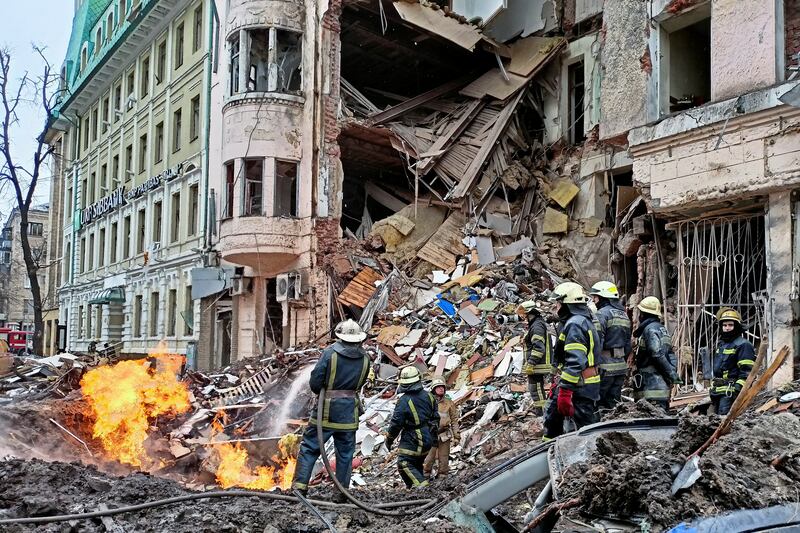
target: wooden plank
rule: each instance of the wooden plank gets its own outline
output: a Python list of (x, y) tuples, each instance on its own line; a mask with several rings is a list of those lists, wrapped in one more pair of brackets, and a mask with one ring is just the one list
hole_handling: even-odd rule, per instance
[(474, 119), (478, 116), (485, 105), (485, 102), (481, 100), (476, 100), (469, 104), (462, 115), (435, 141), (428, 151), (434, 153), (440, 153), (422, 160), (418, 165), (418, 174), (423, 175), (433, 168), (439, 159), (456, 141), (464, 132)]
[(407, 363), (404, 359), (397, 355), (391, 347), (386, 345), (378, 344), (379, 348), (389, 359), (396, 366), (401, 366)]
[(526, 85), (531, 79), (511, 73), (507, 73), (509, 78), (507, 81), (498, 67), (490, 70), (461, 90), (460, 94), (473, 98), (480, 99), (487, 96), (491, 96), (499, 100), (505, 100)]
[(435, 10), (415, 2), (395, 1), (393, 4), (398, 13), (403, 20), (422, 29), (446, 39), (470, 51), (474, 50), (476, 44), (482, 39), (482, 35), (478, 28), (469, 24), (463, 24), (451, 17), (447, 17), (441, 9)]
[(475, 371), (470, 374), (470, 380), (473, 385), (479, 385), (488, 379), (492, 378), (494, 374), (494, 368), (492, 364)]
[(356, 276), (345, 288), (343, 292), (337, 298), (340, 303), (348, 305), (353, 305), (360, 308), (364, 308), (376, 290), (375, 282), (383, 279), (383, 276), (369, 267), (364, 267)]
[(450, 215), (442, 225), (417, 253), (417, 257), (445, 270), (449, 270), (455, 267), (457, 256), (466, 254), (468, 250), (462, 241), (464, 236), (463, 232), (466, 222), (466, 218), (462, 213), (457, 211)]
[(517, 40), (511, 47), (511, 60), (508, 66), (508, 72), (523, 76), (530, 76), (542, 67), (554, 49), (559, 49), (564, 39), (559, 37), (554, 38), (534, 37), (529, 37)]
[(375, 340), (379, 343), (393, 348), (400, 340), (409, 334), (410, 329), (400, 325), (393, 325), (382, 328)]
[(383, 111), (373, 114), (369, 117), (375, 125), (390, 121), (431, 101), (436, 99), (464, 86), (468, 80), (464, 78), (460, 78), (449, 82), (389, 108)]

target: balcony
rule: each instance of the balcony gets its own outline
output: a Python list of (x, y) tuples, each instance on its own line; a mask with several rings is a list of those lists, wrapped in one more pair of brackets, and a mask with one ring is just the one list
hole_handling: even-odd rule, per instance
[(271, 276), (288, 270), (303, 252), (310, 250), (312, 225), (310, 218), (300, 219), (296, 218), (252, 216), (231, 218), (222, 221), (220, 228), (220, 240), (218, 247), (225, 261), (252, 268), (261, 276)]

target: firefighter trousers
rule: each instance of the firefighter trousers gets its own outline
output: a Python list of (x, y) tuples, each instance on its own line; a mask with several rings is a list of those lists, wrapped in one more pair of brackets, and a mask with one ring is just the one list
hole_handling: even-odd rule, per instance
[[(555, 393), (546, 406), (544, 418), (544, 431), (543, 440), (549, 440), (557, 437), (565, 433), (563, 428), (565, 417), (558, 412), (557, 406), (558, 388)], [(573, 402), (574, 411), (573, 420), (578, 429), (584, 426), (592, 424), (596, 421), (596, 402), (576, 395), (573, 395)]]
[(533, 374), (528, 376), (528, 389), (533, 401), (534, 411), (538, 417), (543, 414), (547, 401), (547, 398), (545, 392), (545, 382), (550, 379), (551, 376), (546, 374)]
[(427, 477), (432, 471), (434, 465), (438, 460), (438, 466), (437, 475), (447, 475), (449, 472), (449, 455), (452, 441), (448, 440), (443, 442), (439, 442), (438, 446), (431, 449), (425, 459), (423, 466), (423, 472)]
[(711, 394), (711, 400), (715, 410), (716, 414), (723, 416), (728, 414), (738, 394), (734, 393), (730, 396), (723, 394)]
[(428, 486), (428, 481), (423, 473), (425, 456), (416, 456), (398, 455), (397, 464), (400, 475), (407, 487), (417, 487)]
[(609, 410), (614, 408), (621, 400), (622, 390), (625, 378), (625, 374), (619, 375), (609, 375), (602, 369), (600, 369), (601, 380), (600, 385), (600, 399), (598, 402), (598, 409), (602, 409)]
[[(336, 478), (345, 488), (349, 488), (352, 469), (352, 462), (355, 451), (356, 431), (345, 431), (323, 430), (323, 438), (326, 443), (332, 436), (334, 443), (336, 460), (335, 471)], [(316, 426), (310, 425), (305, 430), (300, 447), (293, 484), (293, 488), (307, 490), (314, 466), (321, 453)]]

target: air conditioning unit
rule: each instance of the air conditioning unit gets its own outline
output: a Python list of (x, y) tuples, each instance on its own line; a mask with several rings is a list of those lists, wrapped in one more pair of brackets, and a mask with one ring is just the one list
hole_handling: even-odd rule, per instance
[(159, 242), (152, 242), (150, 246), (150, 252), (153, 253), (158, 252), (161, 248), (161, 243)]
[(300, 272), (290, 272), (288, 273), (278, 275), (276, 279), (276, 300), (280, 302), (291, 300), (298, 300), (302, 298), (302, 284)]
[(248, 290), (250, 278), (238, 277), (232, 280), (231, 294), (232, 296), (243, 295), (249, 292)]

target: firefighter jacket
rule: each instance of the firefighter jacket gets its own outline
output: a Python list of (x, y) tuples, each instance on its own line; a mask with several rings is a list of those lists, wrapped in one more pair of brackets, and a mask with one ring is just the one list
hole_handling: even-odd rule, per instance
[(600, 335), (603, 340), (599, 367), (604, 371), (604, 375), (624, 375), (627, 371), (627, 364), (626, 359), (631, 350), (631, 322), (622, 306), (615, 300), (603, 302), (596, 316), (600, 324)]
[(677, 375), (677, 359), (673, 351), (671, 337), (664, 325), (656, 318), (648, 318), (640, 324), (634, 335), (640, 338), (636, 358), (636, 364), (638, 372), (641, 377), (634, 381), (638, 397), (664, 401), (669, 400), (670, 388)]
[(572, 314), (564, 323), (559, 334), (555, 354), (556, 363), (561, 370), (559, 383), (559, 387), (573, 390), (576, 395), (596, 402), (599, 398), (600, 378), (596, 365), (600, 351), (600, 346), (597, 340), (597, 333), (592, 322), (592, 315), (586, 306), (570, 306), (570, 310)]
[(713, 371), (714, 379), (712, 385), (712, 394), (731, 394), (738, 391), (744, 385), (755, 362), (755, 351), (753, 345), (740, 335), (730, 340), (720, 340), (714, 360)]
[(439, 413), (436, 399), (432, 394), (424, 390), (421, 381), (408, 386), (401, 386), (398, 391), (402, 393), (395, 407), (389, 426), (387, 439), (390, 444), (400, 435), (398, 454), (415, 457), (424, 457), (433, 446), (438, 444)]
[(454, 439), (458, 440), (460, 434), (459, 429), (459, 416), (458, 409), (453, 401), (445, 395), (442, 399), (438, 401), (438, 413), (439, 417), (438, 434), (438, 442), (445, 442)]
[[(322, 356), (312, 371), (310, 379), (310, 388), (315, 394), (319, 393), (322, 387), (326, 387), (326, 396), (322, 411), (322, 429), (345, 431), (355, 431), (358, 427), (361, 406), (357, 393), (366, 380), (370, 366), (370, 360), (367, 354), (359, 344), (348, 343), (338, 341), (323, 351)], [(319, 404), (312, 411), (309, 423), (315, 425)]]
[(524, 371), (527, 375), (542, 374), (549, 375), (553, 373), (552, 349), (546, 323), (542, 316), (538, 315), (531, 321), (526, 335), (524, 339), (525, 361)]

